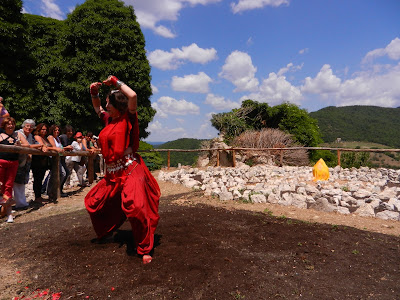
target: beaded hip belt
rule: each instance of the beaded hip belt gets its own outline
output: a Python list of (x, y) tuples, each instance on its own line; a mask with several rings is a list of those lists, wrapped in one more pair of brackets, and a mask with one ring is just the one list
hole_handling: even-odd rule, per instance
[(129, 154), (127, 155), (113, 163), (107, 164), (106, 165), (106, 169), (108, 173), (115, 173), (121, 170), (126, 168), (133, 163), (136, 159), (133, 154)]

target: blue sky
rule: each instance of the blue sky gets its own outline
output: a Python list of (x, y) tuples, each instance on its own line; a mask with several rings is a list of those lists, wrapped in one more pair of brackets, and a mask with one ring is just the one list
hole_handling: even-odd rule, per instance
[[(327, 106), (370, 105), (389, 107), (400, 107), (400, 1), (396, 0), (125, 0), (125, 4), (133, 6), (146, 40), (147, 56), (151, 65), (152, 85), (153, 89), (152, 104), (158, 111), (148, 129), (151, 133), (147, 141), (169, 141), (184, 137), (206, 139), (216, 137), (218, 133), (211, 125), (210, 118), (213, 113), (227, 112), (240, 106), (242, 100), (249, 99), (265, 102), (272, 106), (288, 101), (312, 112)], [(23, 0), (25, 12), (55, 18), (61, 20), (84, 0)]]

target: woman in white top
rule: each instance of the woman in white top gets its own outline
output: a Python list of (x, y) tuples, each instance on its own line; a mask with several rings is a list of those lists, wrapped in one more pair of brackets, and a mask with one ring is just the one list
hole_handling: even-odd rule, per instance
[[(53, 124), (49, 129), (49, 133), (48, 140), (53, 148), (58, 152), (60, 156), (63, 155), (63, 152), (72, 150), (72, 146), (63, 147), (59, 136), (60, 134), (60, 126)], [(60, 171), (60, 189), (61, 197), (64, 197), (69, 196), (61, 190), (64, 184), (66, 178), (67, 172), (67, 168), (65, 164), (65, 160), (61, 159), (60, 160), (60, 167), (59, 165)], [(51, 171), (50, 174), (49, 182), (53, 182), (51, 180)]]
[[(87, 186), (86, 185), (83, 178), (86, 168), (83, 162), (84, 157), (78, 156), (70, 156), (68, 157), (67, 158), (67, 165), (72, 169), (70, 170), (74, 169), (77, 175), (79, 183), (79, 186), (83, 187)], [(83, 143), (83, 135), (81, 132), (77, 132), (75, 136), (76, 141), (73, 141), (71, 145), (73, 149), (73, 151), (85, 151), (87, 150), (84, 144)]]

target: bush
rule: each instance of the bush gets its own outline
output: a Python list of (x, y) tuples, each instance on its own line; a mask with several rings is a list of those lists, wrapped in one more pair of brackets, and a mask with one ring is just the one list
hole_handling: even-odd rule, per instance
[(146, 165), (149, 169), (151, 171), (161, 169), (163, 161), (163, 160), (158, 152), (142, 152), (140, 151), (147, 150), (152, 150), (153, 146), (145, 142), (141, 141), (140, 140), (139, 148), (137, 152), (141, 155)]
[(328, 167), (333, 167), (337, 166), (338, 161), (337, 160), (337, 155), (336, 155), (332, 152), (328, 150), (313, 150), (312, 152), (311, 150), (310, 161), (313, 166), (321, 157), (323, 159)]
[[(278, 129), (271, 128), (267, 128), (260, 131), (250, 130), (246, 131), (234, 139), (233, 143), (234, 147), (251, 148), (279, 148), (302, 147), (295, 143), (290, 135)], [(247, 151), (243, 153), (244, 161), (246, 163), (250, 163), (255, 164), (260, 163), (267, 164), (269, 163), (280, 164), (280, 150), (275, 150), (273, 151), (268, 151), (264, 152), (258, 151)], [(299, 150), (287, 150), (283, 151), (283, 164), (288, 165), (308, 165), (309, 162), (307, 150), (303, 149)]]

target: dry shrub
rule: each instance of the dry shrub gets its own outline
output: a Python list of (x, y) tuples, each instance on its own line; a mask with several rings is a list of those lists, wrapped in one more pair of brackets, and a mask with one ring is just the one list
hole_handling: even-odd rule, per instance
[[(254, 131), (252, 130), (246, 131), (234, 139), (233, 143), (234, 147), (245, 148), (279, 148), (302, 147), (295, 143), (290, 135), (278, 129), (270, 128), (266, 128), (259, 131)], [(241, 151), (242, 159), (243, 162), (258, 164), (273, 164), (280, 165), (280, 150), (272, 150), (270, 151)], [(298, 150), (283, 150), (283, 165), (292, 165), (296, 166), (309, 164), (308, 154), (306, 149), (302, 149)]]

